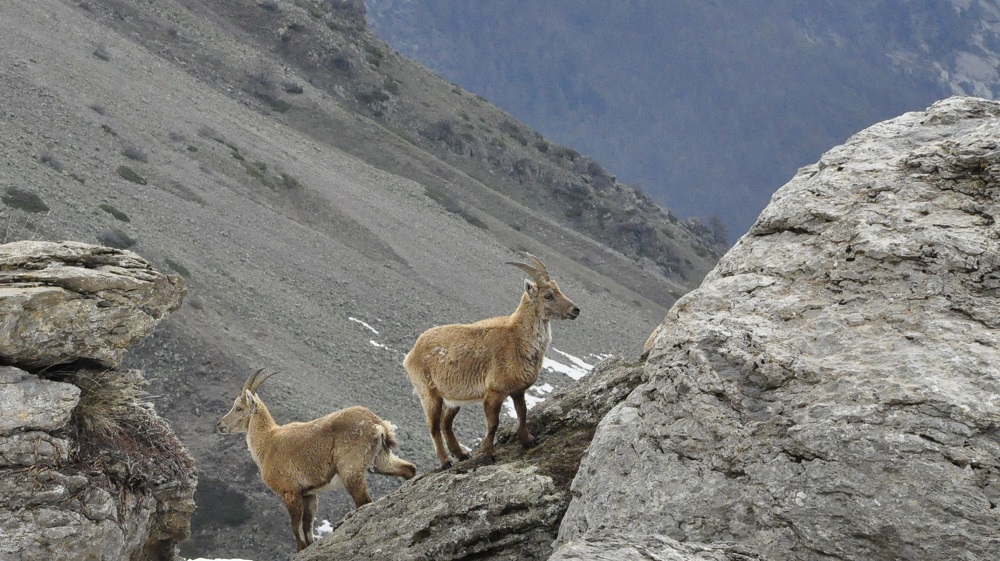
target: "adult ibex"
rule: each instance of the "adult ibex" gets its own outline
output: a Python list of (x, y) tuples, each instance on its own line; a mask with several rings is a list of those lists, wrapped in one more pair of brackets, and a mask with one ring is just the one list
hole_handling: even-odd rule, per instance
[(482, 402), (487, 424), (487, 431), (481, 446), (481, 460), (486, 463), (494, 461), (494, 439), (503, 402), (510, 395), (518, 420), (518, 438), (523, 447), (533, 447), (536, 441), (527, 428), (524, 392), (536, 382), (551, 339), (550, 319), (575, 319), (581, 310), (562, 294), (555, 280), (550, 278), (543, 263), (532, 255), (523, 253), (533, 264), (507, 262), (527, 272), (532, 280), (526, 280), (518, 308), (510, 316), (496, 317), (469, 324), (453, 324), (431, 328), (419, 336), (403, 363), (423, 407), (438, 459), (443, 469), (453, 465), (442, 441), (442, 432), (448, 449), (457, 460), (469, 459), (469, 453), (459, 444), (453, 429), (453, 422), (462, 404)]
[(313, 524), (318, 506), (317, 492), (344, 486), (358, 507), (372, 501), (365, 478), (365, 471), (370, 469), (379, 474), (413, 478), (416, 472), (416, 466), (397, 457), (391, 450), (397, 445), (392, 424), (383, 420), (366, 408), (358, 406), (347, 408), (308, 422), (295, 422), (278, 426), (256, 391), (273, 373), (261, 376), (262, 369), (253, 373), (246, 381), (232, 408), (218, 423), (218, 430), (224, 434), (245, 432), (250, 454), (259, 468), (263, 482), (282, 499), (289, 513), (298, 551), (313, 543)]

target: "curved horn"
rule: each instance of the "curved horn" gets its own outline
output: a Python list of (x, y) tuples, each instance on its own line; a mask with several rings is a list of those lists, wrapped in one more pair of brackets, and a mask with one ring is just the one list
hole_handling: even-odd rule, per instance
[(522, 256), (534, 262), (534, 266), (537, 270), (545, 279), (549, 278), (546, 267), (544, 265), (539, 259), (530, 253), (526, 252), (521, 252)]
[(257, 389), (268, 379), (279, 372), (275, 371), (256, 379), (255, 378), (253, 385), (249, 389), (252, 393), (256, 393)]
[(512, 265), (521, 269), (527, 273), (536, 283), (540, 283), (545, 280), (545, 276), (539, 271), (533, 267), (529, 265), (523, 263), (517, 262), (506, 262), (506, 264)]
[(252, 374), (245, 382), (243, 388), (245, 390), (249, 390), (254, 387), (254, 383), (259, 375), (264, 369), (263, 367)]

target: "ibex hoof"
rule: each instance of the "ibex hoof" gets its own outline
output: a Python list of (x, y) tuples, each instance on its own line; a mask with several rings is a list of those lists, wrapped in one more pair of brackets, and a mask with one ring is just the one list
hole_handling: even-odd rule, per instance
[(539, 442), (536, 438), (533, 437), (529, 439), (521, 442), (522, 447), (528, 449), (533, 448), (537, 446)]
[(465, 461), (470, 459), (471, 458), (470, 454), (466, 453), (462, 453), (458, 455), (458, 460), (461, 461)]
[(477, 463), (480, 465), (491, 465), (495, 463), (495, 456), (492, 454), (484, 454), (477, 459)]
[(448, 460), (449, 461), (442, 462), (439, 471), (444, 471), (449, 469), (453, 467), (453, 465), (452, 461)]

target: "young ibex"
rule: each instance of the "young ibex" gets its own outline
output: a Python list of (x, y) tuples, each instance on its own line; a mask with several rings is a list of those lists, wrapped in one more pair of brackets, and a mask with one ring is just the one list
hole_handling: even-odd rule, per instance
[(365, 471), (370, 469), (379, 474), (413, 478), (416, 472), (416, 466), (397, 457), (391, 450), (397, 445), (394, 434), (394, 426), (364, 407), (356, 406), (337, 411), (309, 422), (296, 422), (278, 426), (257, 393), (257, 389), (273, 373), (260, 377), (261, 369), (252, 374), (245, 383), (231, 410), (218, 422), (218, 430), (224, 434), (245, 432), (250, 454), (259, 468), (263, 482), (282, 499), (289, 513), (298, 551), (313, 543), (313, 524), (318, 505), (317, 493), (342, 486), (347, 489), (357, 508), (372, 501), (365, 478)]
[(481, 446), (481, 461), (488, 463), (494, 461), (494, 439), (503, 402), (510, 395), (518, 418), (518, 438), (523, 447), (533, 447), (536, 441), (527, 428), (524, 392), (536, 382), (551, 339), (550, 319), (575, 319), (581, 310), (562, 294), (556, 282), (550, 278), (543, 263), (532, 255), (523, 253), (535, 265), (513, 262), (507, 263), (523, 269), (533, 281), (526, 280), (518, 308), (509, 316), (490, 318), (470, 324), (456, 324), (434, 327), (421, 334), (404, 360), (404, 366), (423, 407), (437, 456), (443, 469), (452, 465), (442, 440), (442, 432), (449, 451), (459, 460), (469, 459), (469, 453), (459, 444), (453, 429), (453, 422), (462, 404), (483, 402), (487, 431)]

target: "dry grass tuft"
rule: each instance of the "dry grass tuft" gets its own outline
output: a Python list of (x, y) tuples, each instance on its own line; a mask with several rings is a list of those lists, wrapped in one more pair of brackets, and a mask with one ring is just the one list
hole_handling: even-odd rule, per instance
[(146, 492), (194, 479), (194, 463), (184, 447), (164, 420), (156, 415), (145, 391), (148, 384), (139, 371), (132, 370), (122, 371), (108, 370), (100, 371), (80, 370), (69, 375), (69, 380), (81, 389), (80, 401), (74, 412), (79, 444), (76, 460), (89, 471), (100, 471), (107, 475), (109, 483), (119, 491)]
[(139, 373), (131, 371), (120, 372), (113, 370), (106, 370), (99, 372), (81, 370), (71, 375), (71, 381), (81, 389), (80, 401), (74, 412), (75, 417), (81, 430), (88, 434), (109, 437), (119, 434), (126, 430), (126, 423), (134, 414), (134, 409), (142, 403), (148, 383)]

